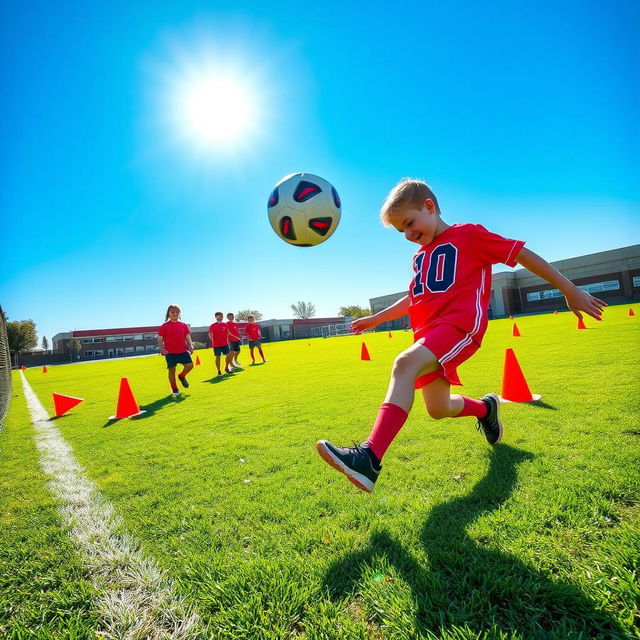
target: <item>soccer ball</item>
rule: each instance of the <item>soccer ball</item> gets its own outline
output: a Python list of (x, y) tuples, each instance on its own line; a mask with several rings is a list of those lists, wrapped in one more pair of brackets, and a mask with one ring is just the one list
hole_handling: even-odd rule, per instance
[(307, 173), (297, 173), (286, 176), (276, 184), (268, 200), (268, 214), (271, 225), (278, 236), (288, 243), (296, 246), (305, 247), (317, 245), (328, 239), (338, 226), (341, 216), (341, 202), (336, 190), (329, 182), (318, 176)]

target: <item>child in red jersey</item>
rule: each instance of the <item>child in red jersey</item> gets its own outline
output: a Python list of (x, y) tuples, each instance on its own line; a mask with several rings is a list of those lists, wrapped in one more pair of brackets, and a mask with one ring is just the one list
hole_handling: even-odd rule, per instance
[(266, 361), (260, 342), (262, 338), (260, 325), (255, 322), (255, 317), (251, 315), (247, 317), (248, 322), (245, 328), (245, 332), (249, 342), (250, 353), (252, 364), (255, 364), (254, 349), (256, 346), (264, 363)]
[(220, 359), (223, 354), (225, 357), (225, 373), (231, 373), (231, 358), (228, 341), (227, 325), (223, 321), (223, 312), (215, 312), (215, 322), (209, 328), (209, 336), (216, 360), (217, 375), (221, 377)]
[(241, 366), (238, 360), (242, 340), (240, 333), (239, 324), (235, 321), (233, 313), (227, 313), (227, 325), (228, 341), (231, 354), (231, 363), (234, 368), (240, 368)]
[(414, 400), (414, 388), (421, 389), (427, 411), (433, 419), (473, 416), (490, 444), (497, 444), (502, 436), (498, 397), (489, 393), (479, 400), (450, 393), (450, 385), (461, 385), (456, 368), (478, 350), (487, 326), (487, 316), (491, 287), (491, 265), (502, 262), (512, 267), (520, 264), (562, 291), (569, 308), (581, 319), (583, 311), (599, 320), (605, 303), (578, 288), (542, 258), (524, 247), (524, 241), (506, 239), (475, 224), (446, 224), (441, 218), (437, 199), (425, 182), (407, 179), (400, 182), (390, 193), (382, 207), (381, 218), (385, 226), (392, 226), (421, 247), (413, 258), (414, 276), (407, 296), (377, 314), (353, 321), (352, 327), (356, 333), (375, 328), (379, 324), (408, 314), (414, 334), (414, 344), (395, 358), (387, 394), (368, 438), (359, 446), (341, 448), (323, 439), (316, 444), (318, 452), (327, 463), (343, 473), (361, 490), (371, 492), (381, 469), (380, 460), (405, 422)]
[(176, 382), (175, 372), (177, 364), (183, 364), (183, 371), (177, 376), (184, 388), (190, 387), (186, 377), (194, 366), (191, 357), (193, 347), (189, 328), (185, 323), (180, 322), (181, 310), (179, 306), (173, 304), (168, 307), (165, 320), (168, 320), (160, 328), (158, 332), (158, 340), (160, 352), (166, 359), (169, 379), (172, 391), (172, 395), (176, 396), (180, 395)]

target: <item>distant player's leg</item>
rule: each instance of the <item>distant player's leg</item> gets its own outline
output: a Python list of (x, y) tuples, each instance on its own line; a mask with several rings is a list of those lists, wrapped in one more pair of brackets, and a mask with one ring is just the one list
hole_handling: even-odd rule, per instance
[(216, 366), (217, 370), (217, 375), (221, 376), (222, 374), (220, 366), (221, 356), (219, 355), (217, 355), (215, 359)]
[(178, 379), (179, 379), (183, 387), (187, 388), (189, 385), (188, 380), (187, 382), (186, 377), (191, 370), (192, 370), (194, 365), (192, 363), (184, 364), (182, 372), (178, 375)]
[(238, 347), (233, 353), (233, 360), (234, 366), (239, 367), (241, 366), (238, 360), (240, 352), (240, 350)]
[(225, 372), (227, 373), (231, 373), (232, 371), (231, 365), (232, 359), (232, 353), (230, 352), (226, 355), (225, 362)]
[(499, 414), (499, 402), (496, 394), (488, 394), (479, 400), (456, 394), (450, 394), (450, 384), (446, 379), (440, 377), (422, 388), (423, 398), (429, 415), (436, 420), (449, 417), (455, 418), (472, 416), (477, 418), (479, 431), (481, 430), (490, 444), (495, 444), (499, 442), (502, 436), (502, 425)]
[(381, 469), (381, 459), (389, 446), (406, 421), (414, 399), (414, 384), (417, 376), (437, 370), (440, 366), (434, 354), (420, 343), (415, 343), (395, 358), (391, 378), (385, 400), (381, 406), (369, 436), (362, 444), (351, 447), (337, 447), (327, 440), (320, 440), (316, 446), (319, 453), (326, 462), (346, 475), (352, 483), (362, 490), (371, 492)]
[(252, 363), (253, 364), (255, 364), (254, 347), (252, 346), (250, 346), (250, 355)]
[(175, 370), (176, 372), (176, 366), (168, 368), (168, 374), (169, 380), (173, 395), (177, 395), (180, 393), (177, 386), (176, 379)]
[(266, 359), (263, 352), (261, 344), (258, 344), (258, 350), (263, 361), (264, 362), (266, 362)]

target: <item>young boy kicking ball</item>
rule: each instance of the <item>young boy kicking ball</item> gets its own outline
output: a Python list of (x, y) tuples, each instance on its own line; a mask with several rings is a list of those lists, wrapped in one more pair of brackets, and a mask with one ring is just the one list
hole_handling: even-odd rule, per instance
[(502, 263), (514, 268), (518, 263), (547, 281), (562, 292), (569, 308), (581, 319), (583, 311), (599, 320), (605, 303), (578, 288), (542, 258), (524, 247), (524, 241), (506, 239), (476, 224), (446, 224), (442, 218), (436, 197), (427, 184), (418, 180), (404, 179), (392, 190), (383, 204), (380, 217), (385, 226), (393, 226), (410, 241), (421, 245), (413, 260), (414, 276), (407, 296), (377, 314), (353, 321), (352, 327), (356, 333), (375, 328), (379, 324), (409, 314), (415, 343), (395, 358), (387, 393), (370, 433), (365, 441), (353, 447), (338, 447), (326, 440), (320, 440), (316, 446), (321, 457), (334, 468), (343, 473), (361, 490), (371, 492), (380, 472), (382, 457), (405, 422), (414, 400), (414, 388), (421, 389), (427, 411), (433, 419), (471, 416), (477, 418), (479, 428), (491, 445), (498, 443), (503, 435), (497, 395), (490, 393), (479, 400), (450, 393), (450, 385), (461, 385), (456, 368), (478, 350), (487, 327), (492, 264)]

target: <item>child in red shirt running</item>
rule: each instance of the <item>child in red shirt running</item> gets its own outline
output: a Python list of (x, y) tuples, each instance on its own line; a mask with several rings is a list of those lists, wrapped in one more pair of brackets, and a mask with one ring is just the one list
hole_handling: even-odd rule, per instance
[(234, 368), (242, 368), (238, 360), (242, 339), (240, 335), (239, 323), (235, 322), (234, 313), (227, 313), (227, 325), (228, 341), (231, 354), (231, 363)]
[(211, 345), (214, 351), (217, 373), (218, 376), (222, 376), (220, 365), (221, 356), (225, 355), (225, 373), (231, 373), (231, 356), (228, 343), (227, 325), (223, 321), (223, 312), (215, 312), (215, 322), (210, 325), (208, 334), (211, 341)]
[(176, 396), (180, 395), (176, 382), (175, 372), (177, 364), (183, 364), (183, 371), (177, 376), (183, 387), (188, 388), (189, 384), (186, 377), (194, 366), (191, 357), (193, 347), (189, 328), (185, 323), (180, 322), (181, 310), (178, 305), (169, 305), (166, 314), (165, 323), (159, 328), (158, 339), (160, 354), (166, 357), (169, 381), (172, 389), (172, 395)]
[(248, 342), (252, 364), (255, 364), (254, 348), (257, 347), (264, 363), (266, 361), (260, 342), (262, 338), (260, 325), (255, 322), (255, 317), (251, 315), (247, 317), (248, 322), (245, 328), (245, 332), (249, 342)]
[(502, 436), (498, 397), (491, 393), (478, 400), (450, 393), (450, 385), (461, 385), (456, 368), (479, 349), (488, 321), (487, 313), (491, 288), (491, 265), (501, 262), (513, 267), (518, 263), (562, 291), (569, 308), (581, 319), (583, 311), (599, 321), (605, 303), (578, 288), (542, 258), (524, 247), (524, 241), (506, 239), (476, 224), (447, 224), (442, 220), (436, 197), (425, 182), (405, 179), (392, 190), (382, 206), (381, 219), (386, 226), (392, 226), (421, 247), (413, 258), (414, 277), (410, 285), (408, 295), (379, 313), (354, 321), (352, 327), (356, 333), (375, 328), (379, 324), (408, 314), (414, 334), (414, 344), (395, 358), (387, 394), (368, 438), (359, 446), (341, 448), (323, 439), (316, 444), (318, 452), (327, 463), (343, 473), (361, 490), (371, 492), (381, 469), (380, 461), (407, 418), (414, 401), (414, 388), (421, 388), (427, 411), (433, 419), (473, 416), (490, 444), (497, 444)]

